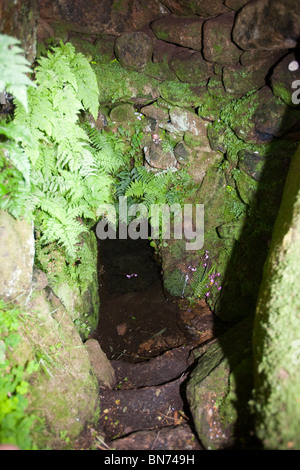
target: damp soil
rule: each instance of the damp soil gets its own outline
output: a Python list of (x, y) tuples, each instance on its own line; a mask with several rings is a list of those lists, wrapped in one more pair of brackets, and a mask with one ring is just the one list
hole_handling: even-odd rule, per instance
[(98, 448), (129, 449), (181, 449), (202, 449), (193, 430), (193, 424), (186, 405), (184, 392), (186, 380), (193, 363), (193, 349), (214, 337), (214, 322), (213, 315), (204, 301), (198, 301), (192, 308), (185, 299), (171, 297), (163, 288), (161, 268), (158, 260), (147, 240), (137, 240), (107, 240), (99, 242), (99, 281), (101, 302), (98, 327), (91, 337), (97, 340), (113, 366), (116, 377), (116, 387), (112, 390), (100, 386), (101, 414), (96, 432), (104, 436)]

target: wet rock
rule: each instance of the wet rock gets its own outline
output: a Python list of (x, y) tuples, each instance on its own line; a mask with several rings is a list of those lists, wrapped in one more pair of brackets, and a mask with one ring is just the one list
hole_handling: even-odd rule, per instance
[(204, 81), (208, 79), (213, 73), (213, 65), (203, 59), (202, 54), (199, 52), (190, 53), (192, 52), (183, 52), (178, 54), (171, 59), (170, 64), (176, 75), (180, 80), (184, 82), (195, 83)]
[(156, 104), (152, 104), (141, 108), (141, 113), (148, 117), (149, 117), (157, 121), (168, 121), (169, 119), (169, 114), (168, 110)]
[(105, 354), (102, 350), (97, 340), (93, 339), (88, 339), (84, 344), (86, 350), (87, 350), (90, 362), (93, 370), (96, 376), (100, 382), (102, 386), (107, 387), (111, 389), (115, 386), (116, 380), (114, 370), (110, 362)]
[(232, 34), (234, 42), (240, 47), (245, 50), (254, 49), (275, 50), (293, 48), (297, 46), (297, 42), (300, 35), (300, 15), (299, 8), (296, 7), (294, 0), (255, 0), (248, 3), (238, 12)]
[(183, 405), (182, 399), (179, 392), (179, 388), (185, 377), (183, 377), (163, 385), (150, 387), (144, 387), (137, 389), (107, 391), (100, 395), (102, 410), (102, 415), (99, 423), (109, 440), (117, 436), (121, 436), (132, 433), (137, 430), (146, 430), (156, 428), (160, 426), (172, 426), (174, 423), (174, 413), (178, 418), (178, 411), (182, 409)]
[(174, 419), (175, 426), (166, 427), (158, 430), (140, 431), (131, 434), (130, 436), (119, 439), (115, 439), (111, 444), (114, 449), (119, 450), (178, 450), (188, 451), (189, 450), (202, 450), (202, 448), (193, 432), (187, 424), (180, 424), (180, 414), (178, 420)]
[(185, 47), (193, 49), (200, 52), (202, 48), (202, 28), (204, 19), (198, 16), (190, 17), (180, 17), (173, 15), (154, 21), (151, 25), (151, 28), (158, 39)]
[(186, 371), (191, 364), (190, 355), (191, 349), (195, 347), (195, 344), (183, 346), (163, 352), (161, 355), (139, 363), (131, 363), (120, 360), (111, 362), (114, 369), (118, 388), (127, 389), (133, 389), (148, 386), (154, 386), (166, 383), (176, 379), (186, 372)]
[(296, 53), (292, 52), (283, 59), (274, 67), (273, 72), (271, 78), (271, 86), (274, 94), (282, 99), (287, 105), (294, 107), (300, 107), (296, 102), (300, 100), (295, 99), (295, 89), (293, 86), (294, 82), (298, 81), (296, 88), (299, 88), (300, 82), (300, 61), (298, 56)]
[(232, 13), (228, 13), (205, 21), (203, 28), (203, 56), (207, 61), (214, 62), (225, 65), (234, 65), (238, 63), (242, 51), (233, 43), (231, 36), (236, 14)]
[(164, 4), (174, 13), (178, 15), (197, 15), (205, 17), (216, 16), (228, 12), (229, 10), (222, 0), (210, 0), (209, 2), (206, 0), (195, 0), (192, 2), (187, 2), (184, 0), (164, 0)]
[(227, 128), (226, 124), (221, 124), (217, 129), (213, 126), (209, 126), (208, 129), (208, 136), (210, 147), (214, 150), (219, 151), (223, 153), (225, 153), (227, 149), (225, 141), (225, 136)]
[(176, 141), (177, 139), (181, 140), (182, 137), (183, 139), (184, 133), (184, 132), (180, 130), (170, 122), (160, 122), (159, 124), (159, 128), (166, 130), (173, 139), (174, 140)]
[(0, 260), (1, 264), (0, 279), (0, 297), (6, 301), (15, 299), (21, 296), (25, 301), (27, 296), (30, 291), (31, 287), (35, 249), (35, 245), (33, 229), (33, 224), (25, 220), (19, 220), (15, 219), (7, 212), (0, 210)]
[(115, 43), (115, 54), (122, 66), (128, 69), (134, 70), (139, 72), (144, 69), (146, 65), (151, 59), (153, 50), (153, 46), (152, 41), (146, 33), (142, 32), (134, 32), (132, 33), (128, 33), (118, 37)]
[(146, 162), (152, 167), (165, 170), (166, 169), (177, 168), (177, 161), (174, 155), (173, 151), (165, 152), (159, 143), (152, 143), (149, 148), (147, 147), (144, 148), (145, 158)]
[[(70, 317), (74, 322), (80, 335), (83, 340), (87, 339), (88, 335), (96, 328), (98, 320), (99, 303), (98, 282), (97, 277), (93, 277), (85, 284), (80, 287), (74, 286), (72, 282), (61, 276), (60, 283), (51, 281), (49, 276), (49, 285), (53, 290), (55, 294), (60, 300), (64, 306)], [(55, 258), (52, 253), (44, 255), (46, 256), (40, 256), (39, 261), (44, 272), (48, 272), (50, 260), (51, 260), (51, 267), (53, 271), (51, 273), (53, 277), (53, 272), (60, 272), (61, 267), (65, 262), (64, 258), (62, 261), (60, 254), (56, 254)], [(97, 242), (96, 237), (91, 230), (88, 234), (84, 234), (81, 241), (82, 245), (86, 245), (92, 253), (95, 273), (97, 270)]]

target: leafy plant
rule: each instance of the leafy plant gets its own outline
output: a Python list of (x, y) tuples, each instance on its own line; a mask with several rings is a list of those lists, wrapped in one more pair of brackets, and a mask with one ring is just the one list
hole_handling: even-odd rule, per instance
[(221, 291), (221, 286), (219, 281), (220, 273), (216, 272), (215, 266), (213, 264), (209, 269), (209, 255), (207, 250), (202, 257), (198, 268), (194, 268), (188, 267), (195, 272), (192, 280), (191, 287), (193, 295), (188, 299), (192, 301), (195, 299), (201, 299), (209, 297), (212, 289), (214, 288)]
[(37, 370), (38, 366), (33, 360), (24, 365), (16, 365), (15, 361), (11, 352), (16, 348), (21, 338), (17, 332), (19, 327), (21, 316), (21, 311), (13, 305), (6, 304), (3, 300), (0, 300), (0, 339), (4, 347), (4, 360), (0, 362), (0, 442), (4, 443), (17, 445), (21, 450), (30, 450), (35, 449), (31, 436), (33, 428), (37, 421), (37, 417), (27, 412), (28, 402), (26, 395), (29, 389), (28, 377)]

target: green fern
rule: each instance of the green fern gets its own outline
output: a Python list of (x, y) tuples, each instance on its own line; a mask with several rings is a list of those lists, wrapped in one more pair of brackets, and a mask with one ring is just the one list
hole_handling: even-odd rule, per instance
[(19, 47), (20, 41), (7, 35), (1, 34), (0, 37), (0, 93), (5, 90), (16, 98), (24, 107), (27, 111), (27, 90), (29, 86), (34, 88), (34, 84), (27, 76), (31, 71), (29, 62), (27, 60), (24, 56), (24, 51)]

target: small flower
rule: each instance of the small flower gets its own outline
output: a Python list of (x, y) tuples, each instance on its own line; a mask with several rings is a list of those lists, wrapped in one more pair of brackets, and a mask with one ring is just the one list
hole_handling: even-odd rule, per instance
[(210, 293), (208, 292), (204, 295), (207, 297), (209, 297)]
[(222, 288), (220, 285), (218, 288), (219, 292)]

